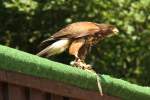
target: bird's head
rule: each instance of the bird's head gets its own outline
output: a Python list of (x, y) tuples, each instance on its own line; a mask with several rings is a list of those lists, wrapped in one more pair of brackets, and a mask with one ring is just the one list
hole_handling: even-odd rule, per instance
[(118, 35), (119, 30), (117, 29), (118, 28), (113, 25), (107, 24), (98, 24), (99, 27), (101, 31), (100, 30), (100, 35), (104, 37), (110, 37), (116, 35)]

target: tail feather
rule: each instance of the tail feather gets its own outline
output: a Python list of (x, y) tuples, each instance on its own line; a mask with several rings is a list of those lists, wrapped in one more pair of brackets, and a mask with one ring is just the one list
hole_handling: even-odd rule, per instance
[(38, 49), (44, 48), (48, 46), (50, 45), (48, 44), (51, 44), (57, 41), (58, 40), (54, 40), (53, 38), (49, 38), (43, 41), (39, 44)]
[(59, 40), (55, 42), (49, 46), (47, 47), (37, 54), (39, 56), (44, 56), (48, 57), (54, 55), (59, 54), (63, 52), (69, 47), (70, 41), (69, 39), (61, 39), (63, 40)]
[(51, 49), (51, 45), (47, 47), (35, 55), (40, 56), (46, 56), (47, 55), (49, 50)]
[(52, 38), (53, 37), (49, 38), (41, 42), (40, 45), (42, 45), (50, 41), (55, 40)]

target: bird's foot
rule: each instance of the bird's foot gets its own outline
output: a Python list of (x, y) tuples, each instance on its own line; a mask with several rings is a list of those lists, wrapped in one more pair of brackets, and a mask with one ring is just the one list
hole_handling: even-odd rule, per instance
[(91, 65), (87, 64), (82, 61), (72, 61), (71, 64), (72, 66), (85, 70), (93, 70)]
[(96, 75), (98, 88), (101, 96), (103, 96), (103, 94), (101, 84), (99, 80), (100, 80), (99, 77), (94, 70), (93, 70), (91, 65), (87, 64), (80, 60), (81, 61), (72, 61), (70, 64), (74, 67), (75, 67), (85, 70), (89, 72), (94, 72)]
[(76, 61), (71, 61), (71, 63), (70, 63), (73, 67), (77, 67), (78, 68), (83, 69), (83, 66), (80, 65), (82, 64)]

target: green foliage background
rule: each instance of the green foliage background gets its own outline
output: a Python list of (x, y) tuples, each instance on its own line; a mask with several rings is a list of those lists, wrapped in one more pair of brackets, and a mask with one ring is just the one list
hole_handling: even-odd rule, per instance
[[(139, 84), (146, 85), (150, 86), (150, 0), (89, 0), (0, 0), (0, 43), (5, 45), (25, 51), (34, 54), (38, 52), (37, 47), (40, 42), (49, 36), (63, 27), (63, 26), (73, 22), (80, 21), (89, 21), (101, 23), (110, 23), (115, 25), (119, 28), (120, 32), (118, 36), (110, 38), (111, 39), (106, 39), (97, 45), (93, 47), (92, 51), (87, 60), (87, 62), (93, 64), (93, 65), (97, 72), (108, 74), (134, 82)], [(62, 55), (51, 58), (53, 59), (68, 64), (70, 60), (74, 60), (66, 54), (62, 54)]]

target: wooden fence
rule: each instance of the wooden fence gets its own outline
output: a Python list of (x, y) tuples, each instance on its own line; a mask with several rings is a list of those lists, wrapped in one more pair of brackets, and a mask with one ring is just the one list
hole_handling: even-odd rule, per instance
[(18, 73), (7, 71), (0, 70), (0, 100), (119, 100), (119, 99), (108, 95), (100, 96), (98, 92), (96, 92), (84, 90), (81, 89), (70, 85), (66, 85), (66, 84), (53, 81), (46, 79), (35, 77)]

